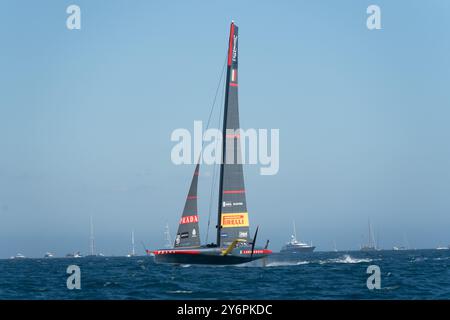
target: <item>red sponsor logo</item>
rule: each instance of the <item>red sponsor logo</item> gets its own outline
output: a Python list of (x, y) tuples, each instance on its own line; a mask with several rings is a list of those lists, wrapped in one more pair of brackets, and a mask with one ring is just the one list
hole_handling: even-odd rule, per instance
[[(271, 250), (263, 249), (261, 250), (255, 250), (254, 249), (253, 254), (269, 254), (273, 252)], [(252, 252), (252, 250), (242, 250), (241, 249), (240, 254), (251, 254)]]
[(171, 254), (169, 255), (176, 254), (197, 254), (201, 253), (197, 250), (156, 250), (152, 252), (156, 255), (160, 255)]
[(198, 215), (193, 215), (189, 216), (184, 216), (181, 218), (179, 223), (182, 224), (194, 223), (198, 223)]

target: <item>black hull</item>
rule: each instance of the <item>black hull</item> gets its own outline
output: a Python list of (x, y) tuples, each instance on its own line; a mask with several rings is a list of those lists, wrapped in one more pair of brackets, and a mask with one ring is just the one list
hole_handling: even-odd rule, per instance
[(271, 250), (263, 249), (255, 249), (252, 257), (249, 248), (244, 249), (235, 249), (230, 254), (222, 255), (222, 249), (208, 249), (180, 250), (158, 250), (154, 252), (154, 259), (156, 263), (183, 264), (219, 265), (233, 265), (246, 263), (266, 257), (271, 253)]

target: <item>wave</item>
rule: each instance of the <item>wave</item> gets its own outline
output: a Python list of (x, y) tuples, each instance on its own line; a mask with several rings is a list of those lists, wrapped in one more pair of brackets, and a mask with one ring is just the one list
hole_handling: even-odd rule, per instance
[(176, 290), (172, 291), (166, 291), (166, 293), (173, 294), (189, 294), (193, 293), (193, 291), (183, 290)]
[(422, 262), (428, 260), (428, 258), (426, 257), (416, 257), (412, 259), (411, 262)]
[(439, 257), (437, 258), (433, 258), (433, 260), (438, 261), (446, 260), (450, 259), (450, 257)]
[(296, 261), (298, 262), (290, 261), (279, 261), (277, 262), (271, 262), (267, 264), (266, 263), (266, 267), (273, 267), (288, 266), (303, 265), (311, 263), (308, 261)]
[[(321, 265), (326, 264), (347, 264), (368, 263), (374, 261), (374, 259), (364, 258), (354, 258), (349, 255), (345, 255), (338, 258), (322, 260), (315, 260), (307, 261), (303, 260), (299, 261), (274, 261), (270, 262), (265, 265), (267, 267), (275, 267), (294, 266), (312, 264), (316, 264), (316, 263)], [(378, 260), (380, 259), (375, 259)]]
[(366, 263), (374, 261), (372, 260), (374, 259), (364, 258), (354, 258), (349, 255), (345, 255), (342, 257), (338, 258), (319, 261), (320, 264), (333, 263), (355, 264), (358, 263)]

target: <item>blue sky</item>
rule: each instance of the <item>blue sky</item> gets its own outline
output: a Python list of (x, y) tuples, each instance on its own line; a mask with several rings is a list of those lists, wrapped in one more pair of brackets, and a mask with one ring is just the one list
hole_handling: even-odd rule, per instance
[[(322, 250), (330, 249), (334, 239), (340, 249), (356, 249), (360, 245), (370, 217), (382, 247), (401, 244), (405, 233), (412, 246), (420, 248), (450, 243), (450, 89), (450, 4), (446, 1), (350, 1), (95, 1), (2, 1), (0, 19), (0, 258), (20, 252), (28, 256), (42, 256), (47, 250), (62, 255), (75, 250), (88, 251), (89, 215), (94, 217), (98, 250), (108, 254), (123, 254), (129, 252), (131, 230), (135, 229), (137, 239), (152, 248), (163, 246), (165, 223), (175, 232), (193, 170), (192, 166), (174, 166), (170, 159), (170, 133), (177, 128), (192, 128), (194, 119), (206, 121), (226, 52), (229, 23), (233, 18), (240, 27), (239, 57), (241, 125), (245, 128), (280, 128), (280, 172), (274, 176), (260, 176), (258, 166), (247, 166), (245, 177), (251, 225), (260, 225), (261, 242), (268, 237), (276, 250), (289, 238), (293, 218), (303, 240), (311, 241)], [(204, 196), (200, 205), (201, 233), (205, 236), (211, 168), (206, 167), (200, 181)], [(380, 5), (382, 14), (382, 30), (370, 31), (366, 28), (366, 7), (371, 4)], [(69, 31), (66, 27), (66, 6), (76, 4), (81, 7), (82, 30)]]

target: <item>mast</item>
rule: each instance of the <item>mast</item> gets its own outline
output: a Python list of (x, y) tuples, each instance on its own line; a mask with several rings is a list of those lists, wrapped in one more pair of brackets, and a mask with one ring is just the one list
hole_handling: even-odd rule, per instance
[(228, 49), (226, 82), (222, 134), (222, 160), (220, 166), (220, 172), (218, 206), (217, 233), (216, 246), (227, 246), (237, 239), (245, 241), (251, 241), (249, 234), (249, 224), (245, 192), (240, 141), (240, 134), (238, 98), (238, 27), (232, 22), (230, 28), (229, 44)]
[(219, 248), (221, 244), (220, 234), (222, 226), (221, 225), (221, 219), (223, 195), (223, 187), (224, 167), (226, 156), (226, 134), (228, 111), (229, 83), (230, 78), (231, 60), (231, 51), (234, 32), (234, 21), (232, 21), (230, 28), (229, 44), (228, 48), (227, 63), (227, 69), (225, 86), (225, 93), (224, 110), (222, 132), (222, 160), (220, 166), (219, 194), (218, 201), (218, 215), (216, 229), (217, 227), (217, 234), (216, 243)]
[(293, 224), (294, 236), (295, 240), (297, 240), (297, 236), (296, 229), (295, 220), (293, 220)]
[(231, 65), (230, 60), (230, 51), (232, 39), (234, 31), (234, 22), (232, 21), (230, 28), (229, 45), (228, 49), (227, 62), (227, 69), (225, 85), (225, 93), (224, 110), (222, 130), (222, 160), (220, 164), (220, 175), (219, 186), (218, 209), (218, 215), (216, 229), (217, 227), (217, 232), (216, 243), (219, 248), (221, 244), (220, 234), (222, 226), (221, 225), (221, 216), (223, 187), (224, 165), (226, 157), (226, 133), (228, 110), (228, 99), (229, 85), (230, 69)]
[(90, 254), (93, 255), (95, 254), (94, 234), (94, 232), (93, 219), (91, 215), (90, 217)]
[(167, 248), (171, 248), (173, 244), (170, 233), (169, 225), (167, 224), (166, 224), (164, 233), (166, 242), (166, 246)]
[(135, 254), (135, 245), (134, 234), (134, 230), (132, 230), (132, 240), (131, 238), (132, 242), (132, 256), (136, 255)]

